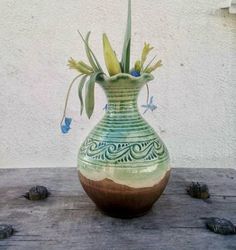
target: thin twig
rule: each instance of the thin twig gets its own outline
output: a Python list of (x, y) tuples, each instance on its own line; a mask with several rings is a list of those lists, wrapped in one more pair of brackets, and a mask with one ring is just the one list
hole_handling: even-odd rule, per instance
[(149, 102), (150, 93), (148, 84), (146, 84), (147, 92), (147, 106)]
[(77, 79), (83, 75), (84, 74), (79, 74), (81, 75), (76, 76), (72, 81), (70, 84), (67, 94), (66, 98), (65, 103), (63, 114), (63, 116), (60, 124), (62, 124), (66, 115), (66, 111), (68, 103), (70, 92), (74, 83), (75, 83)]
[(153, 58), (148, 64), (143, 71), (144, 72), (145, 72), (155, 59), (157, 56), (154, 56)]

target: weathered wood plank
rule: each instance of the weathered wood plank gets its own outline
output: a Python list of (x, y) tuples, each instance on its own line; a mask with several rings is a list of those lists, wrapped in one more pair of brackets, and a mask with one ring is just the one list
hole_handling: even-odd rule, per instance
[[(130, 220), (123, 220), (106, 217), (99, 212), (83, 191), (78, 181), (77, 172), (75, 168), (57, 169), (34, 169), (0, 170), (0, 223), (10, 223), (19, 231), (12, 237), (6, 240), (0, 241), (0, 249), (14, 250), (43, 249), (51, 250), (70, 249), (162, 249), (168, 250), (211, 249), (217, 250), (230, 249), (236, 249), (236, 236), (223, 236), (214, 234), (205, 229), (203, 217), (215, 216), (228, 218), (236, 224), (236, 171), (229, 169), (173, 169), (172, 177), (167, 189), (150, 213), (143, 217)], [(209, 186), (212, 196), (209, 202), (190, 198), (185, 191), (185, 186), (192, 181), (206, 182)], [(44, 185), (48, 187), (52, 194), (46, 201), (31, 202), (20, 196), (32, 186), (36, 184)]]

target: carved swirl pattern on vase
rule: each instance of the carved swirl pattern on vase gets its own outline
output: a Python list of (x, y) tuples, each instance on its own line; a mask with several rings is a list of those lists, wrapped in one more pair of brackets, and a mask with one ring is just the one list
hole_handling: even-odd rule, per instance
[(129, 142), (122, 143), (120, 142), (116, 143), (112, 142), (100, 141), (90, 138), (85, 141), (80, 150), (80, 155), (90, 159), (101, 161), (111, 161), (114, 163), (127, 163), (135, 161), (154, 161), (160, 163), (168, 159), (168, 153), (166, 148), (164, 144), (156, 138), (151, 140), (148, 140), (140, 142), (128, 143)]

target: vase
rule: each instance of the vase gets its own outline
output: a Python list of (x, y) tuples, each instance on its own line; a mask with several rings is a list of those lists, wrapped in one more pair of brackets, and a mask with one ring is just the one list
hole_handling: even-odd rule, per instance
[(83, 143), (80, 148), (78, 156), (78, 171), (80, 181), (84, 189), (87, 194), (102, 212), (113, 217), (128, 218), (137, 217), (145, 214), (160, 196), (164, 190), (168, 182), (170, 174), (170, 168), (169, 155), (166, 147), (160, 138), (154, 130), (144, 119), (138, 111), (137, 98), (142, 87), (149, 81), (153, 80), (152, 74), (144, 74), (140, 77), (136, 78), (126, 74), (120, 74), (110, 78), (98, 80), (98, 83), (105, 91), (108, 101), (107, 111), (103, 118), (95, 127)]

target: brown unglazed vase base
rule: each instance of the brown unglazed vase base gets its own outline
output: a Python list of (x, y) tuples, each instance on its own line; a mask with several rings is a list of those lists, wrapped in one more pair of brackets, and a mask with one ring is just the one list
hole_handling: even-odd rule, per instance
[(151, 187), (139, 188), (134, 188), (124, 185), (118, 184), (111, 180), (105, 179), (101, 181), (94, 181), (89, 179), (84, 176), (79, 172), (80, 181), (84, 189), (88, 195), (102, 212), (108, 215), (113, 217), (124, 218), (129, 218), (138, 217), (143, 215), (147, 213), (160, 196), (164, 190), (168, 182), (170, 175), (170, 171), (168, 171), (159, 183)]

